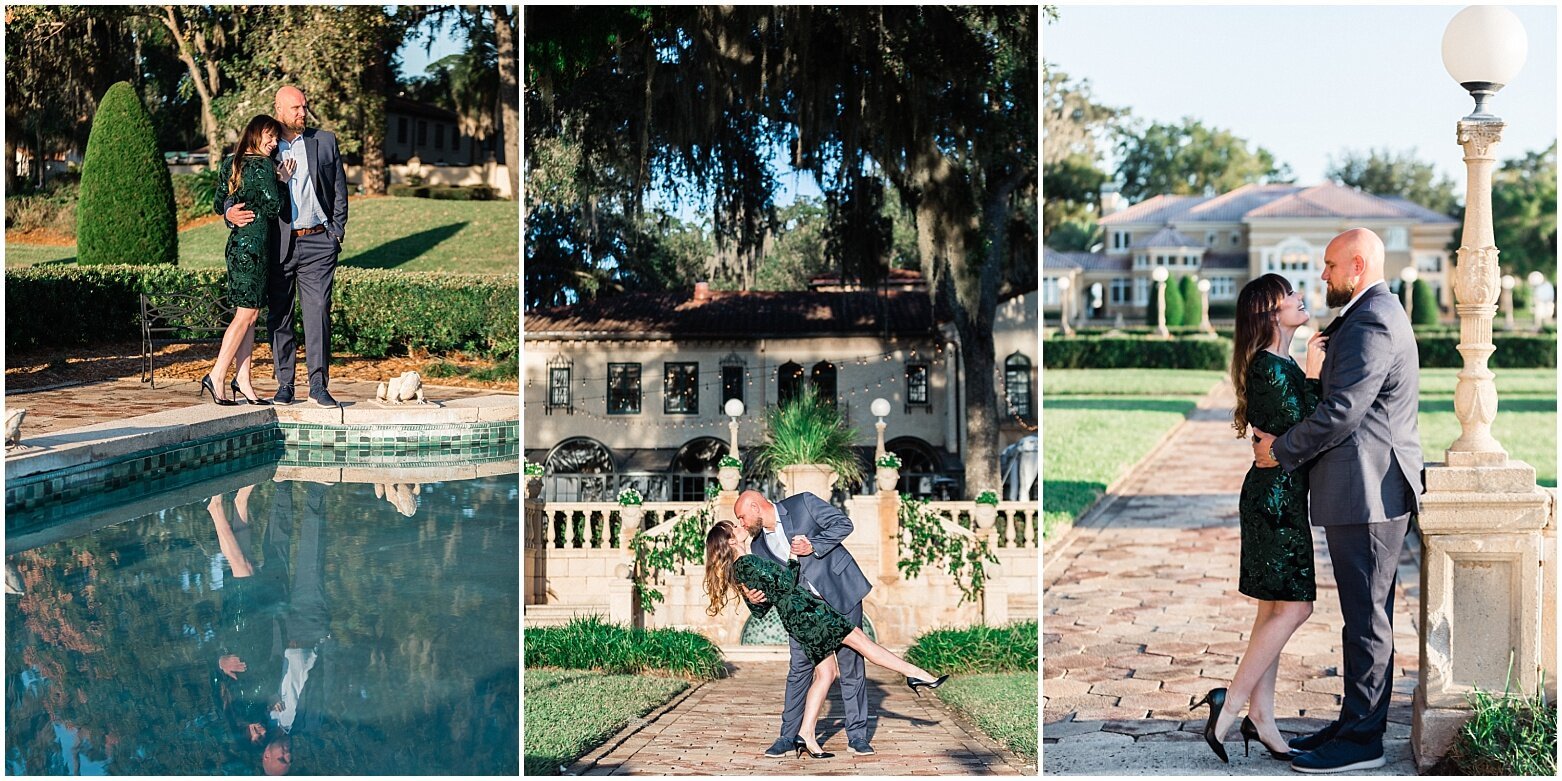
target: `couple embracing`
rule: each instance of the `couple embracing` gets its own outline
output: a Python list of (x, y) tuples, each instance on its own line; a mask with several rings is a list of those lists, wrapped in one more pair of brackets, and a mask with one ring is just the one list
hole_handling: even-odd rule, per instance
[(946, 680), (902, 659), (867, 637), (861, 628), (862, 602), (872, 587), (843, 543), (852, 530), (852, 522), (843, 512), (807, 491), (772, 504), (758, 490), (742, 492), (732, 507), (738, 522), (720, 521), (707, 532), (704, 586), (710, 601), (707, 613), (716, 617), (733, 598), (741, 598), (756, 616), (775, 610), (789, 636), (790, 658), (779, 737), (765, 755), (829, 758), (817, 739), (816, 724), (833, 681), (840, 678), (848, 748), (855, 755), (874, 755), (869, 739), (864, 660), (906, 675), (906, 685), (919, 694), (921, 688), (939, 688)]
[[(308, 105), (303, 91), (286, 85), (275, 94), (274, 116), (262, 114), (252, 118), (241, 134), (233, 155), (223, 160), (214, 194), (214, 209), (232, 230), (225, 252), (228, 300), (237, 308), (223, 338), (216, 363), (199, 388), (218, 405), (293, 403), (297, 344), (294, 327), (294, 299), (301, 299), (310, 399), (323, 408), (338, 406), (329, 391), (330, 337), (330, 307), (336, 267), (347, 220), (347, 182), (335, 135), (327, 131), (307, 127)], [(261, 308), (267, 308), (277, 390), (272, 400), (261, 399), (250, 382), (255, 325)], [(224, 387), (230, 365), (235, 369), (233, 380)]]
[[(1384, 244), (1371, 230), (1357, 228), (1336, 236), (1326, 247), (1323, 274), (1329, 307), (1341, 310), (1330, 324), (1309, 340), (1305, 369), (1288, 355), (1293, 333), (1310, 318), (1302, 295), (1282, 275), (1266, 274), (1245, 285), (1238, 299), (1231, 374), (1237, 397), (1234, 424), (1239, 438), (1252, 431), (1254, 459), (1240, 494), (1241, 549), (1239, 590), (1259, 603), (1248, 645), (1229, 687), (1212, 689), (1195, 707), (1210, 705), (1203, 737), (1223, 762), (1228, 760), (1223, 742), (1245, 706), (1240, 732), (1246, 746), (1254, 739), (1296, 771), (1306, 773), (1353, 772), (1382, 766), (1394, 660), (1392, 616), (1397, 564), (1412, 515), (1419, 509), (1423, 460), (1417, 428), (1419, 369), (1417, 343), (1406, 313), (1384, 282)], [(1284, 740), (1275, 723), (1275, 684), (1281, 651), (1293, 633), (1311, 614), (1316, 589), (1310, 522), (1324, 530), (1343, 617), (1343, 696), (1338, 718), (1314, 734)]]

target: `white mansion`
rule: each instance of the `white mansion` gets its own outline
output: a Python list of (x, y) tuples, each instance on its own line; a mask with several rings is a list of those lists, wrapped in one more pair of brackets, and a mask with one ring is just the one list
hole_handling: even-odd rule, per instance
[(1211, 311), (1231, 310), (1239, 290), (1248, 280), (1270, 272), (1285, 275), (1297, 289), (1304, 290), (1313, 313), (1325, 312), (1321, 275), (1324, 249), (1330, 239), (1347, 228), (1365, 227), (1376, 231), (1387, 249), (1385, 274), (1395, 286), (1402, 270), (1413, 263), (1420, 278), (1430, 285), (1445, 308), (1452, 306), (1452, 291), (1446, 279), (1451, 257), (1448, 247), (1459, 225), (1453, 218), (1399, 198), (1375, 196), (1333, 182), (1309, 187), (1293, 185), (1248, 185), (1214, 197), (1159, 195), (1128, 207), (1116, 192), (1102, 194), (1103, 249), (1088, 253), (1043, 250), (1042, 305), (1050, 318), (1061, 312), (1059, 278), (1068, 277), (1071, 322), (1143, 317), (1153, 289), (1152, 271), (1159, 266), (1167, 267), (1172, 279), (1189, 274), (1210, 280)]
[[(731, 450), (726, 402), (737, 398), (746, 409), (738, 421), (738, 451), (750, 484), (764, 484), (750, 457), (763, 439), (765, 410), (809, 387), (835, 401), (857, 436), (860, 455), (871, 477), (876, 428), (869, 406), (880, 397), (893, 405), (886, 422), (886, 447), (903, 459), (901, 491), (924, 497), (961, 498), (967, 425), (961, 347), (952, 325), (936, 322), (924, 281), (915, 272), (897, 271), (878, 290), (855, 289), (821, 278), (807, 292), (714, 291), (702, 283), (693, 291), (630, 294), (573, 305), (529, 310), (524, 314), (524, 457), (545, 466), (544, 501), (611, 501), (621, 487), (637, 487), (648, 501), (698, 501), (715, 478), (718, 461)], [(995, 334), (1000, 414), (1010, 409), (1001, 430), (1001, 446), (1007, 447), (1033, 432), (1037, 415), (1038, 300), (1034, 291), (1000, 301)]]

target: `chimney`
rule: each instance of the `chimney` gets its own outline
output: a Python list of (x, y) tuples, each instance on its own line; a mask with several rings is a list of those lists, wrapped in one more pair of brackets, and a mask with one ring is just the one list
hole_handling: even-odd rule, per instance
[(1125, 198), (1118, 192), (1115, 185), (1110, 183), (1102, 187), (1100, 194), (1100, 216), (1105, 217), (1125, 209), (1128, 205)]
[(707, 282), (702, 281), (696, 283), (693, 298), (694, 302), (701, 303), (708, 301), (711, 299), (709, 287)]

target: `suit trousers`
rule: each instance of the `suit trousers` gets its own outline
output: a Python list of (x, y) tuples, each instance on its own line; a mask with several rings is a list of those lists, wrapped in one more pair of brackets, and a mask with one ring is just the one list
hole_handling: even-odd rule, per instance
[[(845, 730), (849, 741), (867, 740), (868, 709), (864, 661), (859, 653), (843, 645), (835, 654), (839, 671), (839, 682), (844, 709)], [(790, 662), (781, 721), (780, 737), (788, 740), (795, 739), (799, 733), (808, 688), (811, 682), (814, 666), (796, 639), (789, 637)], [(860, 628), (862, 624), (863, 609), (860, 602), (843, 614), (853, 625)]]
[(1411, 515), (1407, 514), (1382, 523), (1324, 526), (1344, 620), (1342, 632), (1344, 692), (1335, 738), (1381, 750), (1391, 698), (1394, 663), (1393, 608), (1398, 564)]
[(280, 387), (295, 385), (297, 341), (295, 335), (294, 299), (298, 299), (302, 313), (309, 388), (328, 389), (330, 358), (330, 311), (339, 247), (329, 232), (294, 237), (287, 254), (270, 268), (268, 276), (268, 328), (271, 338), (276, 379)]

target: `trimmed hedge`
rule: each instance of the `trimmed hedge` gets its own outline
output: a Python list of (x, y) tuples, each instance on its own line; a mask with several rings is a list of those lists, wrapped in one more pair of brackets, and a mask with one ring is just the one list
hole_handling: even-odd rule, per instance
[[(1042, 353), (1044, 369), (1098, 369), (1136, 368), (1228, 370), (1232, 345), (1229, 338), (1188, 337), (1164, 340), (1147, 336), (1096, 336), (1083, 334), (1072, 338), (1052, 337), (1044, 341)], [(1557, 341), (1554, 335), (1516, 334), (1499, 334), (1494, 337), (1496, 348), (1489, 365), (1493, 368), (1553, 368), (1557, 366)], [(1459, 341), (1458, 332), (1438, 331), (1428, 333), (1417, 331), (1420, 368), (1460, 368), (1464, 363), (1456, 348)]]
[(482, 185), (469, 187), (442, 185), (420, 185), (398, 184), (387, 187), (387, 195), (398, 197), (411, 197), (441, 200), (474, 201), (490, 201), (497, 199), (497, 192), (494, 188)]
[(85, 265), (112, 264), (176, 264), (179, 257), (175, 201), (169, 171), (157, 143), (151, 119), (134, 88), (127, 82), (117, 82), (106, 91), (94, 116), (83, 163), (77, 214), (77, 263)]
[(1078, 337), (1046, 340), (1042, 346), (1043, 369), (1089, 369), (1143, 368), (1186, 369), (1224, 371), (1229, 368), (1232, 343), (1229, 339), (1204, 337), (1162, 340), (1154, 338), (1114, 337)]
[[(332, 313), (333, 347), (372, 358), (416, 348), (438, 353), (461, 350), (503, 358), (519, 353), (519, 294), (517, 277), (435, 272), (416, 272), (338, 267)], [(64, 265), (5, 269), (7, 347), (14, 348), (75, 346), (138, 340), (139, 292), (171, 292), (217, 297), (226, 293), (225, 272), (220, 269), (187, 270), (169, 266), (102, 265), (85, 267)]]

